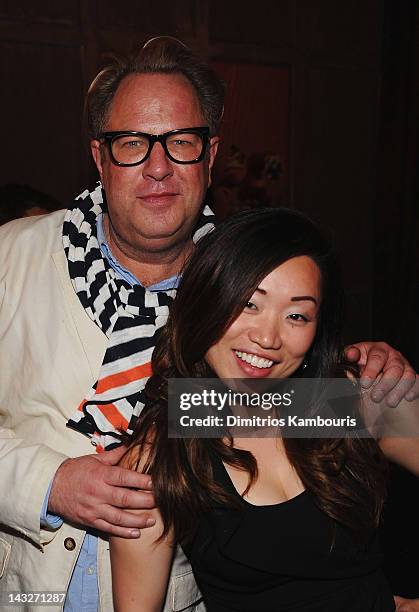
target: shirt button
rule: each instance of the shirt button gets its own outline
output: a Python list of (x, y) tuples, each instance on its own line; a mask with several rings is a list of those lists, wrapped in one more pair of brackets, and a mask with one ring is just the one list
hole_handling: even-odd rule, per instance
[(95, 572), (95, 566), (91, 565), (87, 568), (87, 574), (89, 575), (93, 575)]
[(64, 541), (64, 547), (69, 551), (73, 551), (76, 547), (76, 543), (74, 539), (69, 537), (66, 537)]

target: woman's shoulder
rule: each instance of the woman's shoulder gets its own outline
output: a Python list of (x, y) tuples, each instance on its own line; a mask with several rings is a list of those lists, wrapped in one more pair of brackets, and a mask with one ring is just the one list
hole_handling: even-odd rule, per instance
[(151, 430), (147, 435), (147, 437), (141, 444), (134, 441), (126, 440), (125, 439), (126, 451), (119, 462), (120, 467), (141, 472), (147, 471), (147, 467), (155, 436)]

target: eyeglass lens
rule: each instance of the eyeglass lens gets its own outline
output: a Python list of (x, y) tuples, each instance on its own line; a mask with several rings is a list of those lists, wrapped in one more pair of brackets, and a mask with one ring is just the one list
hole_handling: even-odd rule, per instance
[[(139, 135), (123, 135), (115, 137), (112, 143), (112, 154), (117, 162), (125, 164), (133, 164), (141, 162), (147, 155), (150, 145), (150, 141), (147, 136)], [(168, 152), (175, 160), (182, 162), (190, 162), (195, 160), (201, 155), (204, 144), (201, 135), (193, 133), (179, 132), (179, 133), (168, 135), (165, 140)]]

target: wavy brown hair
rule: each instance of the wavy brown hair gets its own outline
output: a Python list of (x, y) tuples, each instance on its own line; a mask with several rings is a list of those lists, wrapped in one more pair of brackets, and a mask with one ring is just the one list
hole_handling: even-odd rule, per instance
[(85, 117), (89, 139), (99, 139), (105, 128), (114, 97), (122, 81), (130, 75), (147, 74), (182, 74), (193, 87), (198, 99), (204, 120), (209, 127), (212, 135), (217, 134), (223, 113), (224, 95), (224, 86), (214, 70), (189, 48), (179, 40), (169, 36), (158, 36), (148, 41), (144, 46), (134, 51), (127, 57), (114, 58), (112, 62), (101, 70), (91, 84), (87, 93), (85, 103)]
[[(220, 504), (237, 505), (237, 501), (213, 480), (211, 454), (215, 453), (226, 463), (249, 472), (249, 488), (257, 475), (257, 463), (250, 452), (234, 448), (232, 439), (168, 439), (167, 407), (168, 403), (167, 381), (171, 378), (215, 377), (204, 358), (209, 348), (218, 341), (240, 313), (264, 277), (291, 257), (306, 255), (317, 264), (321, 273), (322, 295), (316, 335), (308, 356), (309, 365), (304, 372), (298, 371), (295, 376), (326, 378), (346, 376), (342, 339), (343, 293), (340, 273), (331, 243), (314, 223), (299, 213), (285, 209), (266, 209), (257, 211), (248, 211), (231, 218), (199, 242), (184, 271), (177, 297), (172, 306), (168, 322), (161, 334), (152, 358), (153, 374), (146, 386), (147, 404), (140, 416), (130, 444), (136, 459), (147, 457), (142, 469), (151, 474), (156, 501), (161, 513), (166, 534), (171, 528), (180, 544), (186, 542), (193, 534), (200, 516)], [(334, 520), (356, 532), (361, 532), (378, 524), (386, 493), (386, 463), (377, 443), (374, 439), (300, 439), (284, 438), (283, 442), (289, 460), (297, 472), (305, 488), (313, 493), (318, 507)]]

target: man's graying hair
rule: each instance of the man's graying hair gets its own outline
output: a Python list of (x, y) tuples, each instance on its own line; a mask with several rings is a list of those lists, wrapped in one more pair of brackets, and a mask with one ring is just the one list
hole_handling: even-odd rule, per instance
[[(89, 139), (97, 139), (104, 130), (112, 102), (119, 85), (126, 76), (133, 74), (182, 74), (192, 85), (197, 95), (205, 123), (210, 127), (211, 135), (217, 134), (223, 112), (224, 94), (224, 85), (213, 70), (180, 41), (171, 37), (158, 37), (150, 40), (136, 53), (125, 59), (116, 59), (99, 73), (93, 81), (87, 93), (85, 106)], [(183, 126), (187, 127), (199, 127), (197, 126)]]

